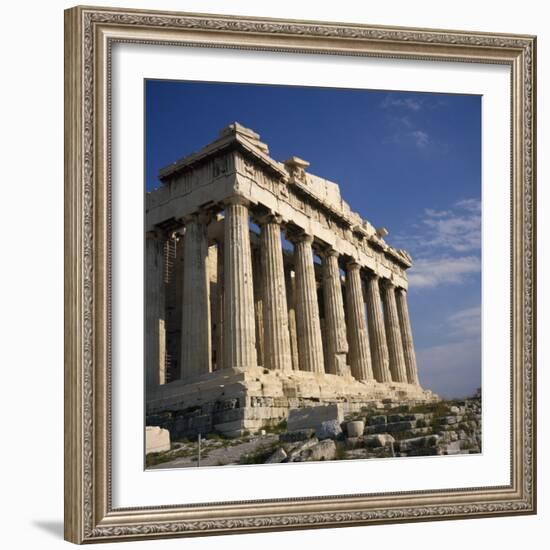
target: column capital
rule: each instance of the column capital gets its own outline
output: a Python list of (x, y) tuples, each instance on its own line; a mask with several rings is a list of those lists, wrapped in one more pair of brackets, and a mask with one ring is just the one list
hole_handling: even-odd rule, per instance
[(339, 258), (340, 254), (337, 250), (332, 247), (321, 248), (321, 254), (326, 257), (334, 257)]
[(380, 283), (383, 288), (390, 290), (395, 290), (395, 288), (396, 288), (394, 283), (391, 279), (385, 278), (381, 278)]
[(379, 280), (381, 281), (382, 279), (380, 275), (374, 271), (368, 270), (366, 273), (366, 275), (367, 279), (372, 280), (378, 281)]
[(312, 235), (303, 230), (299, 231), (291, 231), (287, 232), (286, 237), (288, 240), (294, 244), (302, 243), (303, 242), (307, 243), (312, 244), (314, 239)]
[(211, 220), (212, 221), (214, 214), (211, 209), (202, 209), (197, 211), (183, 216), (181, 220), (185, 226), (191, 223), (197, 223), (205, 225), (209, 224)]
[(254, 216), (254, 219), (259, 226), (270, 224), (276, 224), (280, 226), (283, 222), (283, 218), (280, 214), (273, 212), (270, 212)]
[(396, 293), (398, 293), (405, 296), (407, 295), (407, 289), (404, 288), (399, 286), (396, 286)]
[(251, 203), (250, 200), (249, 200), (241, 195), (233, 195), (223, 200), (223, 204), (226, 205), (240, 205), (244, 206), (249, 207)]
[(360, 270), (362, 266), (358, 263), (358, 261), (354, 259), (351, 259), (346, 262), (345, 266), (347, 271), (356, 271)]

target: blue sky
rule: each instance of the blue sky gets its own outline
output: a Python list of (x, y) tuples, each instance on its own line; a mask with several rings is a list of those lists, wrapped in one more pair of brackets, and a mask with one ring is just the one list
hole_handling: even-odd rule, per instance
[(146, 184), (148, 190), (159, 186), (157, 175), (160, 168), (216, 139), (220, 129), (235, 120), (255, 130), (269, 147), (271, 156), (281, 162), (293, 154), (310, 161), (309, 171), (339, 184), (342, 196), (352, 208), (377, 227), (383, 225), (389, 230), (388, 243), (411, 252), (415, 264), (409, 271), (409, 303), (421, 383), (445, 397), (468, 395), (481, 385), (480, 303), (481, 291), (481, 96), (237, 84), (182, 82), (147, 80), (146, 85)]

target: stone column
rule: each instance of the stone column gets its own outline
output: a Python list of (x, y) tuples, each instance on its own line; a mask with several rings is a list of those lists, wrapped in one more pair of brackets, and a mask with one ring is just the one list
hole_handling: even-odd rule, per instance
[(264, 320), (263, 281), (263, 272), (260, 252), (259, 247), (252, 247), (252, 260), (253, 282), (254, 301), (255, 313), (255, 333), (256, 349), (257, 365), (265, 365), (264, 346)]
[(295, 258), (296, 280), (296, 315), (300, 370), (313, 372), (324, 373), (324, 362), (320, 322), (312, 248), (313, 236), (304, 234), (294, 240), (295, 248), (294, 252)]
[(296, 303), (295, 296), (295, 277), (293, 272), (289, 269), (285, 273), (285, 279), (287, 294), (287, 304), (289, 324), (289, 332), (291, 349), (292, 365), (293, 370), (299, 370), (299, 356), (297, 338), (297, 330), (295, 304)]
[(395, 286), (389, 280), (385, 280), (382, 286), (383, 290), (384, 319), (385, 323), (389, 355), (389, 363), (391, 375), (394, 382), (407, 383), (407, 378), (404, 354), (403, 353), (403, 347), (396, 302), (395, 291)]
[[(175, 263), (173, 273), (174, 302), (173, 307), (173, 321), (172, 325), (166, 324), (166, 376), (167, 382), (179, 379), (181, 378), (181, 328), (183, 301), (183, 283), (184, 240), (183, 227), (180, 232), (176, 235)], [(170, 306), (167, 299), (167, 308)], [(165, 282), (167, 278), (165, 273)]]
[(255, 317), (252, 266), (251, 250), (249, 228), (249, 219), (248, 202), (240, 197), (232, 197), (225, 206), (224, 238), (224, 280), (225, 286), (224, 327), (224, 368), (244, 368), (257, 366), (255, 334)]
[(391, 382), (392, 380), (389, 368), (389, 358), (382, 312), (379, 285), (379, 277), (375, 274), (371, 273), (367, 278), (367, 301), (368, 329), (372, 360), (373, 372), (375, 378), (378, 382), (387, 383)]
[(204, 373), (211, 372), (211, 322), (209, 297), (210, 285), (208, 274), (208, 252), (207, 229), (208, 218), (202, 214), (196, 214), (185, 217), (183, 276), (183, 293), (181, 340), (181, 374), (182, 378)]
[(346, 355), (348, 351), (348, 343), (347, 339), (343, 300), (338, 259), (338, 253), (333, 249), (329, 249), (323, 253), (323, 264), (322, 268), (325, 316), (326, 339), (327, 345), (327, 371), (332, 374), (341, 375), (345, 373), (346, 369)]
[(348, 327), (349, 351), (349, 360), (352, 374), (357, 380), (364, 381), (368, 381), (374, 379), (371, 358), (371, 354), (367, 327), (365, 315), (365, 303), (360, 272), (360, 265), (354, 261), (347, 264), (346, 289), (346, 296)]
[(224, 300), (224, 251), (222, 242), (218, 240), (217, 245), (217, 297), (216, 304), (217, 308), (216, 339), (216, 370), (223, 368), (223, 332)]
[(261, 261), (263, 280), (263, 312), (264, 334), (264, 366), (269, 369), (292, 370), (292, 364), (286, 291), (280, 227), (281, 219), (275, 216), (269, 216), (260, 220), (261, 225), (260, 244)]
[(409, 315), (407, 301), (407, 293), (405, 289), (401, 288), (396, 288), (396, 301), (403, 347), (406, 369), (408, 383), (416, 385), (419, 384), (417, 367), (410, 320)]
[(146, 392), (151, 392), (160, 385), (165, 383), (165, 314), (164, 291), (164, 239), (160, 232), (152, 231), (146, 234), (146, 273), (145, 277), (146, 299), (146, 354), (145, 358), (146, 380)]

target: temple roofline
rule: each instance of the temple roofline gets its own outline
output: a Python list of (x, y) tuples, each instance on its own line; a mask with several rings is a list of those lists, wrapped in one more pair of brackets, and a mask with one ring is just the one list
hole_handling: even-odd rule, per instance
[[(308, 161), (293, 155), (282, 164), (269, 156), (269, 147), (260, 140), (259, 134), (235, 121), (220, 131), (218, 138), (198, 151), (183, 157), (159, 170), (159, 179), (165, 185), (169, 184), (174, 178), (223, 153), (238, 151), (252, 159), (268, 173), (283, 183), (293, 188), (323, 209), (327, 210), (352, 232), (360, 234), (372, 244), (406, 269), (412, 267), (412, 258), (407, 251), (394, 248), (384, 240), (387, 230), (382, 233), (375, 229), (357, 213), (352, 211), (348, 204), (341, 198), (338, 184), (306, 171), (310, 164)], [(326, 186), (338, 199), (338, 204), (315, 193), (317, 181)]]

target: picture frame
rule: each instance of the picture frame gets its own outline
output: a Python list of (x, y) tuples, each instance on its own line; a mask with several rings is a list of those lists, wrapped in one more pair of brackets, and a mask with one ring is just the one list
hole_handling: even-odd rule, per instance
[[(65, 539), (75, 543), (82, 543), (315, 528), (527, 514), (536, 513), (536, 197), (536, 38), (532, 36), (373, 26), (350, 24), (105, 8), (77, 7), (65, 11), (65, 496)], [(322, 496), (130, 507), (114, 508), (112, 496), (111, 413), (113, 406), (112, 377), (111, 273), (112, 175), (111, 141), (112, 47), (118, 43), (126, 43), (324, 55), (504, 65), (510, 69), (511, 162), (510, 171), (511, 205), (511, 275), (510, 484), (497, 486)]]

